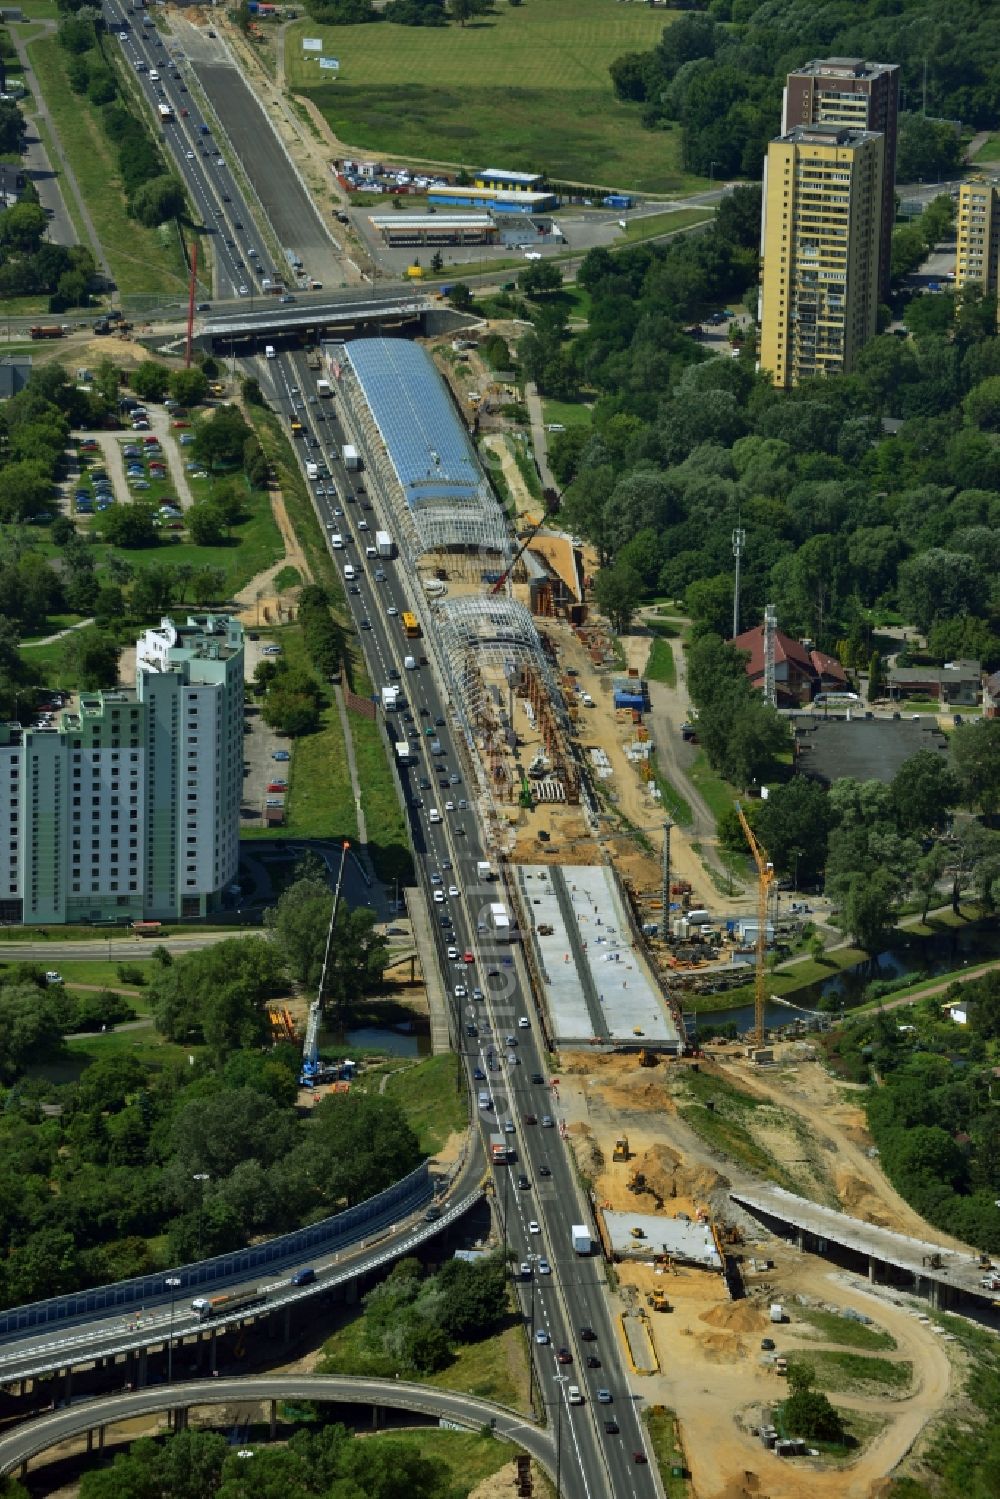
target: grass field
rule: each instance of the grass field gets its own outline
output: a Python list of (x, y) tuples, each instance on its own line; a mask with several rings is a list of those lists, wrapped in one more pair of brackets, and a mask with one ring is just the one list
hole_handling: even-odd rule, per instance
[(542, 404), (546, 423), (560, 423), (567, 427), (589, 425), (591, 418), (591, 408), (582, 402), (569, 402), (546, 398)]
[(446, 1053), (403, 1068), (389, 1077), (385, 1088), (386, 1094), (395, 1099), (418, 1136), (422, 1152), (431, 1156), (438, 1152), (452, 1133), (464, 1130), (468, 1124), (466, 1096), (459, 1084), (458, 1057), (452, 1053)]
[(846, 1352), (796, 1350), (788, 1354), (789, 1369), (797, 1365), (807, 1365), (814, 1370), (816, 1377), (815, 1388), (825, 1392), (835, 1391), (844, 1393), (851, 1391), (872, 1395), (883, 1392), (889, 1395), (900, 1395), (912, 1385), (913, 1365), (908, 1361), (891, 1362), (887, 1360)]
[[(846, 947), (833, 949), (819, 962), (811, 958), (804, 958), (767, 975), (768, 992), (783, 997), (791, 997), (805, 986), (831, 978), (838, 972), (863, 960), (866, 955), (859, 949)], [(751, 976), (747, 983), (724, 993), (685, 996), (685, 1007), (694, 1011), (738, 1008), (754, 1002), (754, 984)]]
[(976, 165), (991, 164), (1000, 161), (1000, 135), (991, 135), (976, 154), (974, 160)]
[(68, 57), (53, 37), (42, 37), (29, 45), (30, 58), (64, 150), (97, 229), (121, 295), (146, 294), (186, 296), (188, 277), (183, 267), (177, 237), (172, 225), (155, 230), (147, 229), (127, 216), (114, 151), (91, 104), (71, 92), (66, 78), (65, 61)]
[[(686, 190), (698, 184), (681, 171), (679, 134), (642, 129), (638, 109), (615, 101), (607, 68), (622, 53), (649, 50), (659, 39), (673, 14), (634, 4), (622, 5), (606, 0), (534, 0), (513, 10), (505, 6), (465, 27), (407, 28), (384, 24), (327, 28), (308, 20), (289, 27), (286, 38), (286, 74), (291, 88), (310, 97), (324, 113), (338, 139), (347, 145), (401, 159), (483, 167), (491, 164), (545, 173), (551, 180), (651, 192)], [(339, 58), (341, 66), (335, 82), (324, 82), (315, 55), (302, 51), (302, 36), (323, 37), (324, 51)]]
[(685, 229), (700, 223), (707, 223), (713, 216), (712, 211), (703, 209), (686, 209), (670, 211), (628, 219), (625, 231), (625, 240), (629, 242), (641, 242)]
[(672, 1470), (676, 1467), (685, 1468), (677, 1420), (673, 1412), (660, 1405), (654, 1405), (643, 1411), (643, 1417), (664, 1489), (669, 1499), (682, 1499), (691, 1493), (690, 1486), (686, 1478), (673, 1476)]
[(891, 1334), (881, 1329), (863, 1324), (816, 1307), (797, 1307), (795, 1313), (796, 1321), (805, 1321), (814, 1327), (823, 1341), (842, 1344), (853, 1348), (873, 1350), (894, 1350), (897, 1345)]

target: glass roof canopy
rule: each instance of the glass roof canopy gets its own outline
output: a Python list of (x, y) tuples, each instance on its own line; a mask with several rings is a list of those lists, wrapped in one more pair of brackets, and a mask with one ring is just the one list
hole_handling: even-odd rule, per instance
[(353, 339), (344, 345), (344, 355), (379, 434), (401, 500), (413, 530), (413, 550), (419, 556), (431, 550), (466, 547), (507, 555), (510, 543), (505, 517), (482, 471), (474, 449), (443, 380), (423, 348), (402, 338)]

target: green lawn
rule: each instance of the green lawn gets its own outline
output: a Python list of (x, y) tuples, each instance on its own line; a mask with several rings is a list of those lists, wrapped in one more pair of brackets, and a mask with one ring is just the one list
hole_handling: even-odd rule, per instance
[(896, 1342), (890, 1333), (879, 1328), (863, 1324), (816, 1307), (795, 1307), (795, 1321), (807, 1321), (817, 1332), (823, 1341), (837, 1343), (853, 1348), (890, 1351), (896, 1348)]
[(626, 219), (625, 240), (629, 242), (640, 242), (682, 230), (697, 224), (706, 223), (713, 217), (713, 210), (695, 208), (691, 209), (669, 211)]
[[(109, 961), (105, 958), (63, 960), (60, 956), (44, 962), (52, 961), (67, 985), (92, 985), (133, 991), (142, 999), (143, 989), (132, 980), (119, 978), (117, 971), (120, 961), (141, 968), (148, 982), (156, 966), (149, 956), (144, 941), (140, 958)], [(147, 1013), (149, 1004), (138, 1005), (133, 1000), (133, 1006)], [(39, 959), (38, 963), (44, 967), (43, 960)], [(4, 962), (17, 961), (7, 958)]]
[(991, 135), (974, 157), (974, 162), (977, 166), (983, 164), (1000, 162), (1000, 135)]
[(736, 790), (727, 783), (711, 769), (704, 751), (699, 750), (690, 772), (690, 778), (702, 795), (716, 821), (725, 813), (730, 811), (738, 797)]
[[(767, 975), (768, 993), (791, 998), (803, 987), (830, 978), (843, 969), (864, 960), (866, 953), (852, 947), (842, 947), (828, 952), (822, 961), (804, 958)], [(747, 969), (749, 982), (725, 993), (685, 995), (685, 1007), (694, 1011), (738, 1008), (754, 1002), (753, 970), (751, 965)]]
[[(323, 27), (308, 19), (288, 28), (286, 44), (286, 74), (291, 88), (310, 97), (324, 113), (337, 137), (352, 148), (376, 151), (393, 158), (478, 166), (495, 165), (545, 173), (550, 179), (644, 191), (678, 191), (696, 184), (681, 171), (679, 133), (642, 130), (639, 108), (615, 101), (607, 68), (620, 54), (653, 48), (675, 13), (603, 0), (536, 0), (515, 10), (504, 6), (466, 27), (408, 28), (385, 24)], [(323, 37), (324, 51), (341, 59), (339, 75), (330, 83), (318, 69), (317, 54), (302, 51), (302, 37)]]
[(673, 821), (685, 827), (690, 827), (694, 821), (690, 805), (673, 784), (658, 768), (655, 754), (651, 754), (650, 761), (653, 781), (660, 791), (661, 806)]
[(464, 1089), (460, 1085), (458, 1059), (454, 1053), (447, 1053), (407, 1066), (389, 1077), (385, 1091), (397, 1101), (419, 1137), (421, 1150), (428, 1155), (437, 1154), (451, 1134), (468, 1128), (468, 1113)]
[(669, 1499), (684, 1499), (691, 1491), (688, 1481), (684, 1476), (675, 1477), (672, 1470), (676, 1468), (684, 1469), (684, 1459), (676, 1416), (664, 1406), (655, 1405), (645, 1409), (642, 1415), (664, 1489)]
[(398, 879), (403, 883), (412, 877), (412, 862), (407, 824), (400, 801), (395, 767), (387, 758), (386, 743), (380, 723), (351, 713), (349, 718), (369, 842), (369, 851), (380, 878), (387, 881)]
[(669, 641), (658, 637), (653, 643), (645, 670), (645, 676), (649, 679), (672, 687), (676, 685), (676, 669), (673, 651)]
[(545, 423), (559, 423), (567, 427), (588, 425), (591, 420), (591, 408), (581, 402), (569, 402), (546, 398), (543, 403)]
[(178, 297), (186, 299), (188, 278), (182, 259), (176, 232), (171, 224), (148, 230), (127, 216), (114, 150), (103, 130), (96, 111), (86, 100), (73, 94), (66, 79), (65, 63), (68, 56), (53, 37), (42, 37), (29, 45), (29, 54), (63, 148), (95, 224), (121, 295), (154, 294), (159, 298)]
[(870, 1395), (885, 1392), (888, 1396), (901, 1395), (910, 1389), (913, 1376), (913, 1365), (905, 1360), (895, 1362), (855, 1353), (826, 1351), (796, 1350), (788, 1354), (788, 1367), (806, 1364), (814, 1370), (816, 1377), (815, 1388), (825, 1392), (843, 1392), (854, 1391)]

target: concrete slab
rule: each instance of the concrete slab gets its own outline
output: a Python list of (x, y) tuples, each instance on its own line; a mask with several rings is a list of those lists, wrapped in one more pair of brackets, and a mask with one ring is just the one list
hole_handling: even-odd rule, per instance
[(680, 1045), (679, 1033), (634, 938), (613, 872), (605, 866), (556, 866), (533, 865), (520, 867), (518, 876), (530, 929), (525, 938), (534, 942), (545, 987), (551, 1026), (558, 1045), (586, 1042)]
[[(658, 1254), (667, 1254), (673, 1259), (718, 1272), (724, 1268), (708, 1223), (684, 1220), (663, 1215), (604, 1210), (602, 1215), (614, 1252), (622, 1258), (647, 1260)], [(633, 1238), (632, 1229), (641, 1229), (643, 1238)]]

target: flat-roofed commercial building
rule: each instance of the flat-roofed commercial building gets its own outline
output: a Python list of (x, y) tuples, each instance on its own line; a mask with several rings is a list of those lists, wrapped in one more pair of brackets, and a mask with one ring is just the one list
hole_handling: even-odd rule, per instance
[(849, 373), (860, 349), (877, 332), (878, 284), (882, 223), (882, 136), (844, 125), (797, 126), (770, 143), (765, 169), (762, 238), (760, 364), (777, 386), (787, 388), (815, 375)]
[(385, 215), (370, 215), (369, 221), (384, 243), (390, 246), (403, 246), (423, 244), (454, 245), (494, 243), (498, 235), (497, 225), (489, 213), (439, 214), (411, 214), (397, 213)]

